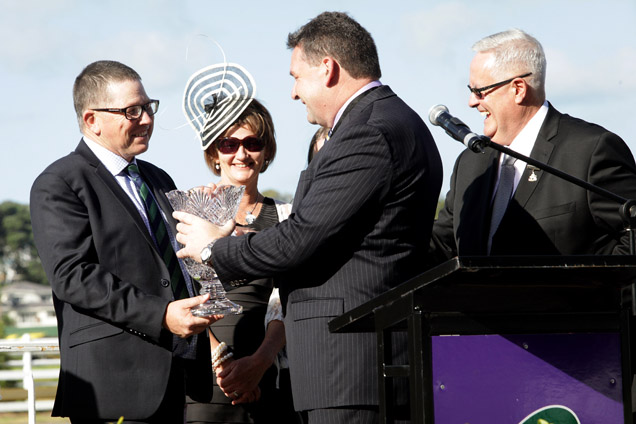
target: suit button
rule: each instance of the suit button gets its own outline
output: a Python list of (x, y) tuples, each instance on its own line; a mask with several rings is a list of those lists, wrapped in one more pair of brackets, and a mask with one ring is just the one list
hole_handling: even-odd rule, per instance
[(170, 281), (164, 278), (162, 278), (161, 281), (161, 286), (165, 288), (170, 286)]

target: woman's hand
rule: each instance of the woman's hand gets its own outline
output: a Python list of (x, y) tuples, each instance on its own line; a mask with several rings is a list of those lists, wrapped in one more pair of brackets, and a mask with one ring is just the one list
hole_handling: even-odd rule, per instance
[(271, 365), (263, 361), (256, 355), (236, 359), (226, 360), (223, 364), (215, 369), (217, 377), (217, 383), (223, 391), (225, 395), (233, 399), (232, 404), (236, 404), (254, 402), (260, 398), (260, 389), (258, 385), (268, 367)]

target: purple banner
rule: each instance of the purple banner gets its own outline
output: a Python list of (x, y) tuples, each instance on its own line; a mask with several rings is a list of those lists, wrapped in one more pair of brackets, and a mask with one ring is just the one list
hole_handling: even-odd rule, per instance
[(432, 342), (434, 410), (436, 424), (519, 424), (540, 410), (553, 406), (569, 412), (577, 419), (571, 422), (613, 424), (624, 423), (622, 392), (620, 338), (616, 333), (596, 334), (434, 336)]

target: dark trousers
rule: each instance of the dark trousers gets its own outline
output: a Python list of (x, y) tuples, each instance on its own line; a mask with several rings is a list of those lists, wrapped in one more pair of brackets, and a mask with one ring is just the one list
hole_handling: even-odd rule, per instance
[[(180, 358), (174, 358), (172, 367), (166, 392), (162, 401), (157, 411), (150, 418), (139, 420), (129, 420), (124, 417), (123, 424), (138, 424), (143, 423), (148, 424), (185, 423), (185, 382), (184, 367)], [(100, 419), (69, 417), (72, 424), (96, 424), (117, 423), (119, 417), (114, 417), (107, 419)]]
[(303, 424), (375, 424), (379, 422), (379, 412), (378, 407), (364, 405), (362, 406), (353, 406), (338, 408), (332, 408), (318, 409), (299, 412), (302, 418)]

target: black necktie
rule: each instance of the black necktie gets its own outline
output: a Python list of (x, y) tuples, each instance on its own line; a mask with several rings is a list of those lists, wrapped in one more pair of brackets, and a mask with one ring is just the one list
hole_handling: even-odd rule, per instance
[(502, 162), (498, 188), (493, 201), (492, 211), (489, 234), (488, 238), (487, 253), (490, 254), (492, 245), (492, 239), (504, 215), (513, 192), (515, 172), (514, 163), (516, 159), (505, 154)]
[(167, 228), (158, 206), (147, 185), (140, 176), (139, 170), (136, 164), (132, 163), (127, 166), (127, 172), (135, 184), (145, 206), (152, 234), (154, 237), (159, 253), (167, 267), (171, 277), (171, 284), (176, 300), (189, 297), (185, 281), (174, 250), (171, 244)]

